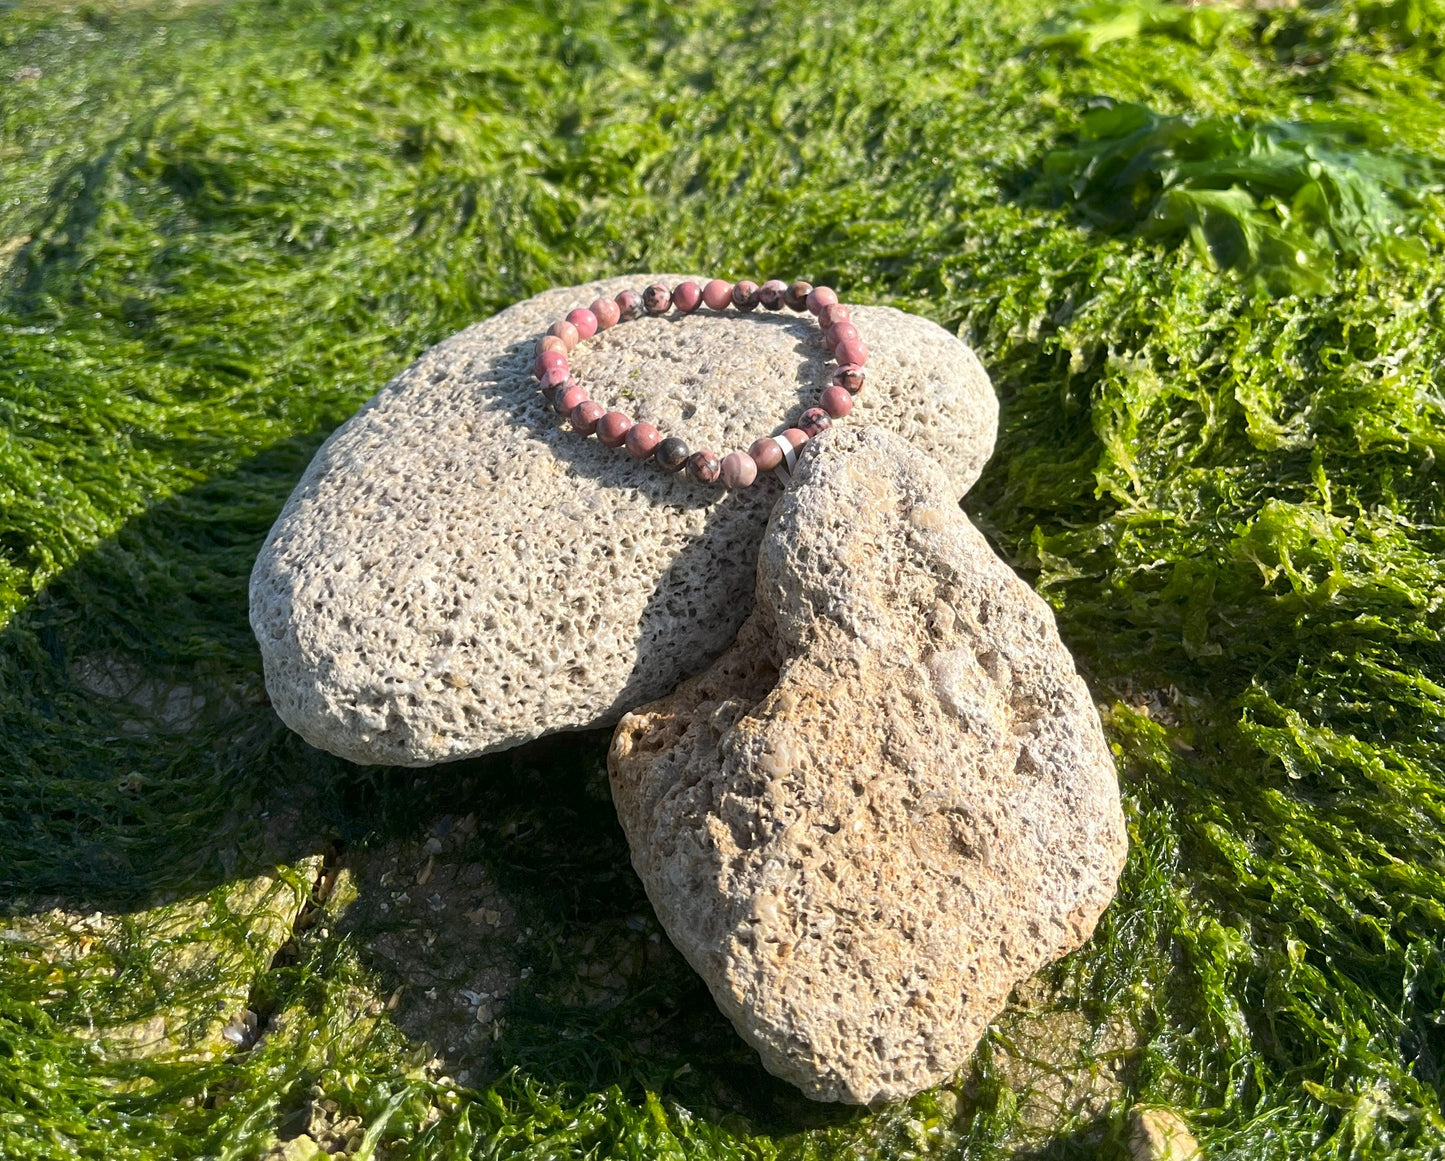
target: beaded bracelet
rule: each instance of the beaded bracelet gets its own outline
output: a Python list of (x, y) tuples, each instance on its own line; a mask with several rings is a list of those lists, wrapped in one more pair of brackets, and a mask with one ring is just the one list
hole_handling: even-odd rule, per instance
[[(850, 313), (832, 289), (797, 280), (790, 285), (774, 278), (760, 286), (747, 280), (732, 284), (715, 278), (702, 287), (689, 280), (670, 290), (659, 282), (640, 292), (625, 289), (613, 299), (600, 298), (553, 324), (537, 343), (534, 370), (545, 398), (582, 435), (596, 434), (603, 446), (625, 449), (638, 460), (654, 459), (668, 473), (684, 469), (694, 481), (740, 488), (754, 483), (760, 471), (772, 470), (786, 481), (805, 442), (851, 412), (854, 395), (862, 388), (868, 351), (850, 320)], [(746, 453), (735, 451), (720, 457), (713, 451), (692, 452), (681, 438), (663, 436), (654, 426), (602, 408), (571, 375), (568, 356), (578, 343), (623, 321), (666, 314), (670, 307), (688, 315), (704, 304), (719, 313), (731, 306), (748, 313), (760, 305), (769, 310), (809, 311), (817, 318), (829, 348), (839, 364), (816, 406), (804, 411), (797, 424), (777, 436), (759, 438)]]

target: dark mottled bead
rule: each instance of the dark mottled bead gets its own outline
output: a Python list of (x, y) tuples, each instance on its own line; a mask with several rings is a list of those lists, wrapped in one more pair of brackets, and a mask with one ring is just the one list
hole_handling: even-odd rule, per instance
[(632, 290), (624, 290), (615, 297), (615, 301), (618, 308), (620, 321), (632, 321), (642, 317), (645, 311), (641, 295)]
[(589, 436), (596, 432), (598, 422), (605, 413), (605, 408), (594, 400), (587, 399), (572, 409), (569, 416), (572, 427), (582, 435)]
[(813, 289), (811, 284), (802, 280), (796, 280), (788, 286), (784, 296), (785, 305), (790, 309), (797, 312), (801, 312), (807, 309), (807, 296)]
[(564, 365), (560, 367), (550, 367), (540, 375), (540, 386), (544, 396), (551, 398), (553, 394), (562, 389), (573, 381), (567, 367)]
[(759, 293), (760, 289), (756, 283), (744, 279), (733, 286), (732, 293), (732, 304), (739, 310), (746, 312), (751, 311), (756, 308), (759, 303)]
[(816, 436), (832, 426), (832, 417), (822, 407), (814, 407), (805, 411), (799, 418), (798, 427), (811, 438)]
[(665, 471), (674, 472), (680, 470), (688, 460), (691, 453), (689, 448), (685, 441), (677, 437), (669, 437), (662, 440), (655, 450), (654, 455), (655, 460)]
[(787, 284), (778, 279), (770, 279), (759, 287), (759, 304), (769, 311), (778, 311), (784, 306), (784, 297), (788, 289)]
[(857, 394), (863, 387), (865, 380), (865, 373), (862, 366), (854, 364), (845, 364), (839, 366), (832, 374), (832, 383), (845, 389), (851, 394)]
[(659, 283), (648, 286), (643, 292), (642, 297), (643, 307), (649, 315), (659, 315), (664, 314), (670, 309), (672, 302), (672, 296), (670, 290), (664, 285)]
[(720, 475), (720, 464), (719, 457), (713, 451), (699, 451), (691, 455), (686, 462), (687, 475), (696, 482), (703, 483), (712, 483), (717, 481)]
[(672, 295), (673, 304), (682, 314), (689, 314), (695, 311), (702, 301), (703, 295), (701, 288), (695, 282), (685, 281), (675, 288)]

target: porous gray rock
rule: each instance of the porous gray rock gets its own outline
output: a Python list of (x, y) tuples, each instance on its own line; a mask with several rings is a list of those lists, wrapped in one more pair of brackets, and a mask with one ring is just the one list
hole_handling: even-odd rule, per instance
[[(600, 295), (684, 276), (640, 275), (544, 292), (458, 334), (431, 349), (378, 393), (320, 449), (287, 503), (256, 561), (251, 580), (251, 622), (262, 653), (269, 699), (284, 722), (313, 744), (357, 762), (424, 765), (506, 748), (555, 731), (613, 724), (622, 712), (665, 693), (725, 649), (749, 610), (758, 541), (780, 486), (770, 479), (738, 493), (700, 486), (571, 432), (545, 405), (530, 374), (534, 342), (551, 322)], [(694, 448), (737, 449), (785, 427), (813, 402), (833, 369), (814, 321), (791, 313), (715, 314), (704, 309), (691, 316), (642, 319), (616, 327), (577, 347), (571, 363), (594, 397), (687, 440)], [(868, 382), (849, 421), (883, 423), (947, 463), (951, 492), (959, 497), (974, 480), (993, 447), (998, 406), (985, 373), (967, 346), (929, 321), (887, 307), (858, 307), (854, 316), (871, 349)]]
[(613, 797), (640, 877), (668, 935), (706, 981), (718, 1005), (771, 1071), (816, 1099), (868, 1104), (907, 1097), (958, 1070), (1015, 985), (1086, 939), (1112, 896), (1127, 847), (1116, 776), (1095, 708), (1044, 602), (1001, 561), (957, 507), (955, 485), (940, 467), (896, 435), (873, 428), (835, 428), (807, 446), (796, 477), (770, 517), (757, 570), (757, 604), (730, 650), (671, 695), (621, 719), (608, 757)]

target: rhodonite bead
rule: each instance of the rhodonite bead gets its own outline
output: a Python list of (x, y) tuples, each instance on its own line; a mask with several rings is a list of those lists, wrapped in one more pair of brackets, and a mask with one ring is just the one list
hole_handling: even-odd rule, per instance
[(851, 339), (856, 339), (860, 337), (856, 328), (850, 322), (844, 321), (836, 324), (827, 329), (825, 333), (825, 340), (830, 350), (835, 351), (840, 344)]
[(539, 352), (534, 361), (534, 373), (537, 378), (542, 378), (548, 370), (559, 367), (566, 371), (569, 365), (566, 353), (555, 349), (549, 349)]
[(713, 451), (699, 451), (691, 455), (686, 462), (686, 469), (688, 476), (696, 482), (705, 483), (712, 483), (718, 480), (720, 473), (720, 464), (718, 456)]
[(703, 301), (711, 309), (715, 311), (724, 311), (731, 302), (733, 289), (731, 284), (719, 279), (714, 279), (709, 281), (703, 289)]
[(556, 393), (553, 403), (554, 408), (559, 415), (569, 416), (581, 403), (586, 402), (588, 398), (585, 388), (573, 381)]
[(584, 308), (577, 308), (568, 313), (567, 320), (576, 328), (580, 340), (585, 340), (594, 336), (599, 328), (597, 318), (591, 310)]
[(799, 449), (806, 443), (809, 438), (809, 434), (805, 431), (797, 427), (790, 428), (781, 433), (781, 437), (789, 441), (795, 450)]
[(731, 297), (733, 305), (738, 309), (745, 312), (753, 311), (759, 303), (759, 295), (760, 289), (756, 283), (744, 280), (734, 284)]
[(591, 399), (587, 399), (572, 409), (569, 416), (572, 427), (582, 435), (591, 435), (596, 432), (598, 422), (605, 412), (602, 405)]
[(836, 385), (831, 385), (823, 391), (820, 397), (819, 404), (833, 419), (840, 419), (846, 417), (851, 411), (853, 407), (852, 395), (843, 387)]
[(819, 325), (825, 332), (838, 323), (851, 321), (851, 314), (849, 308), (841, 303), (835, 302), (824, 307), (818, 314)]
[(816, 316), (826, 306), (838, 303), (837, 294), (830, 288), (826, 286), (819, 286), (812, 289), (807, 296), (806, 301), (807, 309)]
[(572, 382), (569, 370), (565, 364), (560, 367), (551, 367), (544, 371), (540, 379), (540, 385), (544, 396), (550, 396)]
[(784, 296), (784, 301), (788, 308), (797, 312), (801, 312), (807, 309), (807, 296), (813, 289), (811, 284), (802, 280), (796, 280), (788, 286)]
[(784, 297), (787, 291), (787, 284), (778, 279), (770, 279), (760, 286), (758, 294), (759, 304), (768, 310), (775, 311), (780, 310), (784, 304)]
[(758, 465), (748, 453), (738, 452), (731, 452), (721, 459), (720, 473), (723, 484), (729, 488), (743, 488), (749, 486), (757, 479)]
[(672, 293), (672, 303), (681, 313), (686, 314), (693, 313), (702, 301), (702, 291), (695, 282), (685, 281), (677, 286)]
[(832, 381), (834, 385), (842, 387), (852, 394), (857, 394), (863, 387), (865, 380), (865, 373), (861, 365), (851, 364), (842, 364), (833, 372)]
[(565, 343), (555, 335), (546, 334), (536, 343), (534, 352), (536, 356), (548, 350), (555, 350), (564, 354), (568, 353)]
[(637, 459), (643, 460), (654, 454), (662, 438), (657, 428), (648, 423), (640, 422), (632, 425), (625, 434), (625, 443), (627, 451)]
[(689, 459), (691, 452), (686, 442), (677, 437), (669, 437), (662, 440), (657, 447), (654, 454), (655, 461), (665, 470), (669, 472), (675, 472), (681, 469)]
[(832, 426), (832, 418), (822, 407), (814, 407), (805, 411), (799, 418), (799, 428), (810, 437), (814, 437)]
[(577, 328), (571, 323), (565, 320), (561, 320), (552, 324), (547, 333), (561, 339), (569, 352), (576, 346), (579, 340), (579, 334)]
[(635, 290), (624, 290), (615, 297), (615, 302), (619, 310), (620, 321), (632, 321), (641, 317), (645, 312), (641, 297)]
[(840, 343), (834, 351), (835, 356), (840, 366), (850, 364), (862, 367), (866, 364), (868, 356), (868, 349), (861, 339), (853, 338)]
[(621, 412), (613, 411), (604, 414), (598, 421), (597, 434), (599, 441), (609, 448), (616, 448), (622, 445), (632, 424), (630, 418)]
[(670, 291), (664, 284), (652, 284), (644, 290), (642, 296), (643, 307), (649, 315), (660, 315), (665, 313), (671, 308), (672, 296)]
[(606, 298), (599, 298), (589, 308), (597, 320), (599, 330), (609, 329), (620, 321), (620, 310), (615, 300)]
[(782, 461), (782, 451), (771, 437), (764, 437), (755, 441), (750, 448), (748, 453), (760, 471), (770, 471), (777, 467)]

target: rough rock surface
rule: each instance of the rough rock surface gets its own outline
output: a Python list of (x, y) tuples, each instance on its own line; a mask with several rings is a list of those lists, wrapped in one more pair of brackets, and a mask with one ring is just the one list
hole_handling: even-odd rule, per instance
[[(457, 334), (424, 354), (327, 440), (298, 484), (258, 557), (251, 579), (251, 621), (263, 654), (267, 689), (280, 718), (313, 744), (358, 762), (423, 765), (509, 747), (556, 730), (612, 724), (623, 711), (666, 693), (725, 649), (750, 607), (757, 545), (779, 487), (772, 479), (738, 494), (699, 486), (577, 435), (546, 408), (530, 375), (533, 345), (548, 324), (600, 294), (683, 276), (639, 275), (543, 293)], [(637, 320), (604, 332), (575, 350), (572, 367), (594, 396), (701, 448), (744, 449), (759, 435), (780, 431), (814, 401), (832, 369), (816, 324), (790, 312), (715, 315), (703, 310), (692, 316)], [(848, 422), (877, 423), (899, 432), (948, 463), (955, 498), (973, 482), (992, 449), (998, 407), (986, 376), (970, 349), (932, 322), (888, 308), (859, 307), (854, 316), (870, 347), (869, 382)]]
[(818, 1099), (865, 1103), (902, 1098), (946, 1078), (964, 1063), (1015, 984), (1085, 940), (1113, 894), (1127, 846), (1116, 778), (1094, 706), (1044, 603), (995, 556), (955, 503), (956, 489), (938, 466), (895, 435), (874, 428), (836, 428), (813, 443), (768, 523), (757, 571), (757, 605), (730, 650), (671, 696), (621, 719), (608, 757), (614, 798), (639, 873), (665, 929), (768, 1069)]

